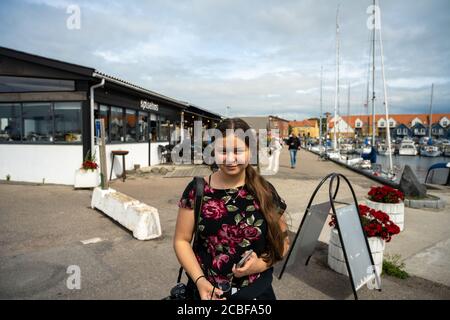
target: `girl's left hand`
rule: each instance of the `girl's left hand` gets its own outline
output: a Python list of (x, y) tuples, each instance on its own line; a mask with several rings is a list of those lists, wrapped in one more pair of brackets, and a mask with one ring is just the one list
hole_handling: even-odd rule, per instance
[(239, 278), (253, 274), (259, 273), (261, 272), (259, 264), (260, 260), (255, 252), (253, 252), (249, 258), (247, 260), (242, 267), (238, 268), (237, 269), (236, 265), (237, 264), (233, 265), (232, 271), (235, 277)]

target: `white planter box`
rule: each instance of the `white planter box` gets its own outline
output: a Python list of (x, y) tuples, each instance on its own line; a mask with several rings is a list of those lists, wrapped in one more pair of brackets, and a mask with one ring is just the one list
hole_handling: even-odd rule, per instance
[(396, 204), (388, 203), (381, 203), (372, 201), (368, 199), (366, 199), (366, 205), (371, 208), (377, 210), (382, 211), (389, 215), (391, 220), (397, 225), (399, 226), (401, 232), (402, 231), (404, 230), (404, 203), (402, 202)]
[(89, 170), (79, 169), (75, 171), (75, 176), (74, 187), (77, 188), (94, 188), (100, 185), (101, 181), (100, 180), (100, 173), (98, 169), (96, 170)]
[[(337, 229), (333, 228), (332, 230), (328, 248), (328, 264), (330, 268), (339, 273), (348, 276), (347, 266), (346, 265), (341, 243), (339, 237)], [(368, 240), (377, 273), (381, 275), (382, 271), (383, 257), (385, 245), (385, 241), (378, 237), (369, 237)]]

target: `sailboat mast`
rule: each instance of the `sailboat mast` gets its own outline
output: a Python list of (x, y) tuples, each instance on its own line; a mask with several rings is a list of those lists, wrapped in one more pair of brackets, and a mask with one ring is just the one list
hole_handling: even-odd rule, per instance
[(322, 148), (322, 111), (322, 93), (323, 75), (323, 66), (321, 66), (320, 83), (320, 106), (319, 125), (319, 152), (321, 152)]
[(347, 106), (347, 122), (346, 120), (347, 126), (347, 136), (350, 137), (350, 131), (349, 133), (350, 127), (350, 84), (348, 84), (348, 89)]
[(434, 87), (434, 83), (432, 83), (431, 90), (431, 94), (430, 107), (429, 126), (429, 137), (431, 140), (432, 123), (432, 111), (433, 95)]
[[(373, 48), (372, 47), (372, 43), (371, 41), (369, 47), (369, 51), (368, 58), (369, 56), (368, 62), (367, 77), (366, 96), (366, 100), (364, 105), (365, 109), (364, 110), (366, 114), (367, 112), (367, 126), (366, 137), (370, 136), (370, 124), (369, 105), (369, 100), (370, 84), (371, 64), (371, 52)], [(370, 42), (370, 38), (369, 36), (369, 40)]]
[(375, 0), (373, 0), (373, 19), (372, 40), (372, 146), (375, 146), (375, 122), (376, 124), (375, 117), (375, 38), (376, 16), (375, 18), (376, 13)]
[(337, 143), (337, 110), (338, 106), (339, 84), (339, 19), (338, 21), (339, 15), (339, 5), (338, 5), (336, 17), (336, 69), (335, 90), (335, 96), (334, 117), (334, 127), (333, 142), (333, 146), (334, 150), (338, 150)]
[[(379, 33), (380, 49), (381, 57), (382, 73), (384, 93), (385, 114), (386, 118), (386, 135), (388, 149), (389, 161), (389, 173), (392, 174), (393, 172), (393, 165), (391, 147), (390, 125), (389, 116), (389, 106), (388, 102), (387, 89), (385, 73), (384, 60), (384, 54), (382, 38), (381, 29), (381, 17), (379, 17)], [(380, 11), (379, 9), (379, 14), (381, 15)]]

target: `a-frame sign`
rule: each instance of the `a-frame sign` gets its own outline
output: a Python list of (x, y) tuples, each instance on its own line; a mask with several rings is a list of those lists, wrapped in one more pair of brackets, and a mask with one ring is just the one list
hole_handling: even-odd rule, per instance
[[(279, 277), (280, 280), (287, 267), (295, 265), (307, 265), (314, 251), (319, 238), (320, 233), (326, 221), (329, 214), (333, 214), (336, 218), (336, 227), (338, 231), (353, 292), (355, 299), (358, 299), (357, 292), (365, 283), (370, 289), (374, 289), (373, 282), (375, 280), (375, 286), (379, 291), (381, 287), (381, 281), (379, 276), (376, 271), (369, 244), (365, 235), (359, 213), (358, 204), (354, 191), (349, 181), (344, 175), (337, 173), (331, 173), (324, 178), (315, 189), (310, 199), (303, 218), (291, 246), (287, 257), (282, 267)], [(340, 187), (341, 177), (348, 186), (354, 199), (352, 204), (337, 201), (336, 198)], [(321, 188), (329, 179), (328, 201), (317, 204), (313, 204), (314, 199)], [(337, 208), (336, 204), (345, 205), (345, 206)], [(332, 187), (336, 181), (335, 189)]]

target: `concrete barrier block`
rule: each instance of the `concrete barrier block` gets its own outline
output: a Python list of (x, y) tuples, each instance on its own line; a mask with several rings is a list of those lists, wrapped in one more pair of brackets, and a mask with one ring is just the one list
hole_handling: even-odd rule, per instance
[(103, 190), (100, 188), (95, 188), (93, 192), (91, 203), (91, 208), (96, 208), (104, 213), (128, 229), (133, 232), (133, 236), (140, 240), (147, 240), (160, 237), (162, 233), (160, 223), (158, 211), (157, 209), (128, 196), (113, 189)]

